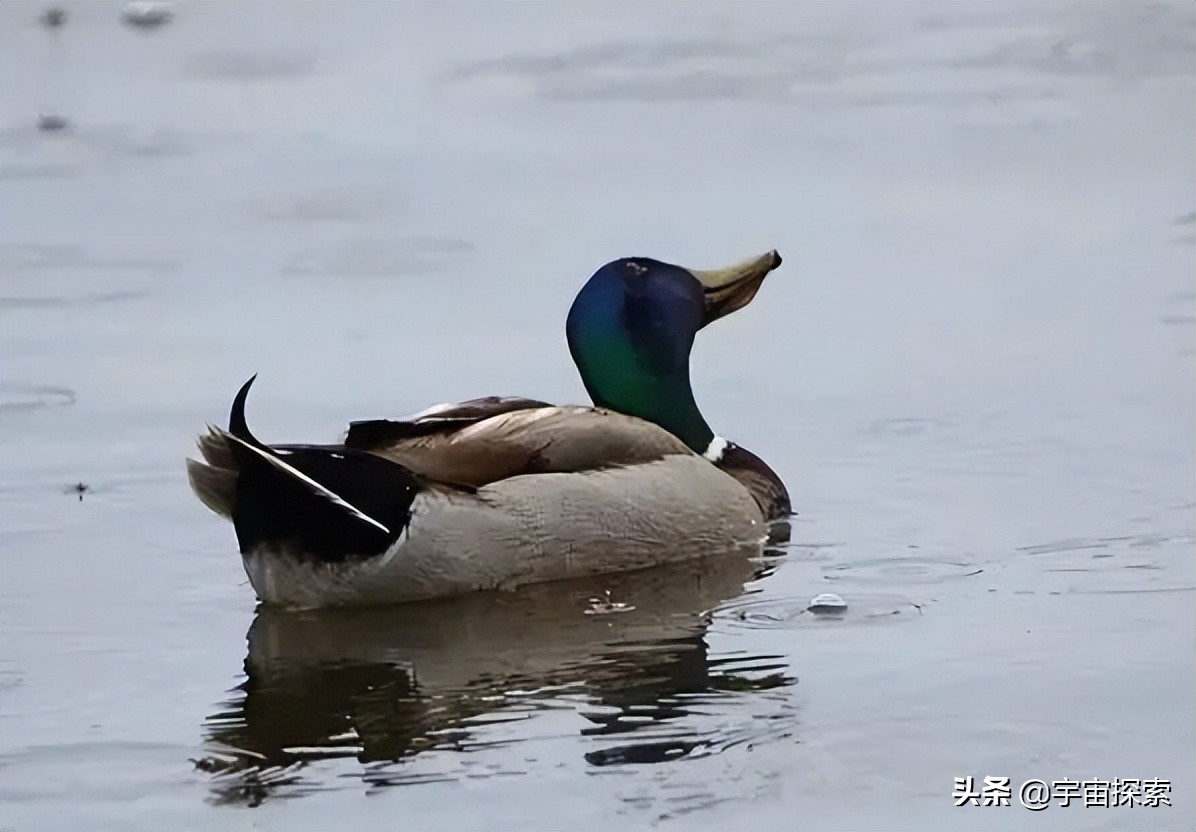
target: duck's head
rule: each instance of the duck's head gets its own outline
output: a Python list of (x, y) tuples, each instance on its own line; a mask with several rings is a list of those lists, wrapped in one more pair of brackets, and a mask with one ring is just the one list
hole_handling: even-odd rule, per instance
[(746, 306), (753, 298), (767, 274), (781, 264), (781, 258), (775, 250), (736, 265), (715, 271), (692, 270), (648, 258), (634, 257), (613, 261), (600, 268), (581, 289), (568, 314), (566, 329), (569, 348), (594, 405), (652, 421), (673, 433), (699, 454), (717, 453), (715, 435), (698, 410), (690, 385), (689, 358), (695, 334), (708, 323)]

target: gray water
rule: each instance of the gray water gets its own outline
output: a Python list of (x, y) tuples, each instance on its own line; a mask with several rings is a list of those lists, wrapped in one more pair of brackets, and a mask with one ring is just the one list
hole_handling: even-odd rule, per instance
[[(1194, 16), (1191, 4), (654, 5), (179, 4), (169, 26), (137, 32), (119, 24), (120, 5), (79, 3), (56, 34), (36, 25), (43, 4), (3, 2), (0, 21), (0, 829), (605, 828), (726, 829), (1192, 829), (1196, 820), (1194, 629)], [(776, 247), (786, 259), (749, 308), (701, 333), (693, 358), (696, 396), (715, 429), (765, 457), (788, 483), (798, 512), (790, 542), (751, 562), (739, 559), (380, 611), (302, 615), (256, 610), (229, 528), (189, 494), (182, 464), (204, 422), (222, 422), (236, 386), (259, 371), (249, 420), (270, 441), (334, 441), (350, 419), (401, 415), (434, 403), (493, 393), (585, 402), (563, 340), (563, 319), (574, 292), (603, 261), (630, 254), (711, 268)], [(954, 777), (1170, 779), (1172, 807), (1101, 807), (954, 806)], [(850, 605), (838, 618), (805, 612), (811, 596), (831, 590)], [(68, 130), (39, 132), (38, 114), (67, 116)]]

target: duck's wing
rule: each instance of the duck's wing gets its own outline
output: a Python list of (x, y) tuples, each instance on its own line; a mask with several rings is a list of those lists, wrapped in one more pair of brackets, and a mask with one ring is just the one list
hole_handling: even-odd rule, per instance
[(438, 404), (400, 420), (368, 420), (351, 422), (345, 445), (353, 443), (359, 447), (379, 442), (393, 442), (421, 437), (450, 434), (475, 423), (500, 415), (520, 410), (551, 407), (547, 402), (520, 397), (489, 396), (451, 404)]
[(578, 406), (553, 406), (531, 400), (490, 398), (435, 408), (403, 421), (382, 420), (352, 423), (344, 447), (371, 453), (398, 463), (422, 477), (432, 480), (477, 488), (504, 479), (525, 474), (578, 472), (653, 462), (671, 454), (693, 454), (689, 448), (670, 433), (652, 423), (604, 409)]

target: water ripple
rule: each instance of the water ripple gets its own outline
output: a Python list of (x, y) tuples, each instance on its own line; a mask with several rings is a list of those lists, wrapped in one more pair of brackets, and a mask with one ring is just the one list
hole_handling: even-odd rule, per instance
[(714, 614), (720, 624), (736, 629), (783, 629), (796, 627), (890, 623), (911, 620), (921, 613), (921, 605), (902, 595), (864, 592), (852, 592), (842, 596), (847, 605), (843, 611), (830, 614), (816, 614), (810, 611), (810, 599), (802, 599), (747, 596), (725, 604)]
[(70, 406), (76, 403), (76, 394), (73, 389), (61, 386), (13, 383), (0, 383), (0, 412), (40, 410), (44, 408)]
[(938, 583), (948, 580), (971, 577), (985, 571), (975, 563), (921, 557), (898, 557), (894, 558), (877, 558), (838, 563), (824, 568), (826, 580), (871, 583)]

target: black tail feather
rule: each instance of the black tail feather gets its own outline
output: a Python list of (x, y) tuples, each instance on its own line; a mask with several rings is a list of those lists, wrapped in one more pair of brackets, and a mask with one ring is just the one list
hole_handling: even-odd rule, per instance
[(245, 407), (248, 394), (257, 377), (256, 372), (241, 387), (235, 397), (230, 411), (229, 422), (229, 432), (252, 445), (259, 448), (267, 447), (254, 437), (248, 427), (245, 415)]
[(396, 541), (409, 521), (412, 503), (421, 486), (414, 474), (402, 466), (365, 452), (337, 446), (290, 446), (271, 448), (258, 441), (250, 432), (245, 417), (245, 404), (253, 377), (238, 392), (231, 410), (228, 443), (237, 464), (236, 493), (231, 512), (241, 551), (245, 554), (265, 545), (322, 562), (336, 562), (380, 554)]

